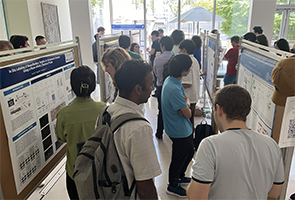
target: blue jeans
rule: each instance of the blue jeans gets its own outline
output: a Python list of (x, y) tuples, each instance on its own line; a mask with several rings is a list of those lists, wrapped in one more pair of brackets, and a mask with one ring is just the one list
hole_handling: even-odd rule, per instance
[(225, 74), (224, 79), (224, 86), (225, 86), (229, 84), (236, 84), (236, 75)]

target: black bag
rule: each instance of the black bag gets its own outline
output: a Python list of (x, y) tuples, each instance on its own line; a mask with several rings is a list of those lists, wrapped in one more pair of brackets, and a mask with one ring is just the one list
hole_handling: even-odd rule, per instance
[(197, 150), (199, 146), (199, 145), (203, 139), (214, 134), (214, 133), (213, 129), (211, 125), (207, 124), (206, 120), (202, 120), (196, 127), (195, 132), (195, 137), (193, 141), (195, 150), (196, 152)]
[(165, 79), (170, 75), (170, 71), (169, 73), (170, 69), (169, 71), (170, 62), (173, 58), (174, 56), (173, 54), (170, 59), (164, 64), (163, 75), (163, 81), (165, 81)]

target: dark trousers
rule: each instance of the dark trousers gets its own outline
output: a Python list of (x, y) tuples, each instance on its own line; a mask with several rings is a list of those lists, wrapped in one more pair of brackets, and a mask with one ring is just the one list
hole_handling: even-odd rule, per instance
[(195, 128), (194, 123), (194, 116), (196, 103), (191, 103), (190, 106), (191, 111), (191, 115), (190, 122), (192, 123), (193, 133)]
[(164, 128), (164, 125), (162, 115), (161, 100), (161, 96), (162, 86), (157, 86), (156, 92), (156, 96), (158, 101), (158, 112), (157, 127), (156, 135), (159, 137), (162, 137)]
[(68, 175), (68, 172), (66, 175), (66, 182), (67, 190), (69, 197), (71, 200), (75, 199), (79, 199), (78, 193), (76, 187), (74, 180)]
[(172, 141), (172, 157), (169, 169), (169, 184), (173, 187), (177, 186), (178, 184), (178, 179), (184, 177), (186, 169), (193, 157), (194, 153), (193, 139), (193, 135), (192, 134), (188, 137), (184, 138), (170, 138)]

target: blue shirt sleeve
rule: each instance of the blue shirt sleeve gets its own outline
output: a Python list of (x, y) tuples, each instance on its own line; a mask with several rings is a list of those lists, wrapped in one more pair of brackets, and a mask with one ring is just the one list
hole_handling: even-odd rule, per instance
[(178, 88), (173, 90), (170, 94), (169, 98), (170, 100), (170, 102), (172, 106), (173, 110), (178, 111), (178, 110), (186, 107), (187, 105), (184, 97), (184, 93), (185, 95), (184, 90), (182, 86), (180, 91)]

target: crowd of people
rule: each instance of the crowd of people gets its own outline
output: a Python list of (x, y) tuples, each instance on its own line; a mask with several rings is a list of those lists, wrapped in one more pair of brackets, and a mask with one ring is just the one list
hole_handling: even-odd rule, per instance
[[(214, 120), (221, 134), (208, 137), (202, 141), (196, 153), (193, 146), (194, 124), (194, 111), (199, 98), (201, 67), (201, 51), (202, 41), (199, 36), (194, 36), (190, 39), (186, 39), (183, 30), (174, 30), (170, 36), (164, 36), (164, 30), (152, 30), (151, 37), (152, 42), (151, 49), (147, 49), (150, 56), (148, 62), (143, 61), (138, 43), (131, 43), (130, 37), (126, 35), (121, 35), (118, 40), (118, 47), (105, 47), (101, 60), (97, 58), (96, 42), (92, 45), (94, 62), (102, 62), (102, 69), (111, 76), (115, 89), (108, 110), (111, 122), (125, 113), (134, 113), (144, 118), (144, 106), (156, 86), (155, 94), (158, 104), (157, 127), (155, 134), (149, 122), (143, 121), (130, 121), (121, 126), (114, 134), (114, 140), (129, 186), (134, 178), (136, 182), (136, 190), (132, 191), (131, 199), (158, 199), (157, 192), (153, 179), (161, 174), (163, 170), (169, 170), (168, 178), (167, 194), (190, 199), (265, 199), (269, 196), (275, 198), (279, 196), (284, 182), (284, 172), (281, 151), (276, 142), (270, 137), (252, 131), (246, 125), (246, 118), (250, 111), (251, 105), (251, 97), (247, 90), (235, 84), (236, 80), (236, 65), (238, 61), (239, 36), (231, 36), (232, 48), (228, 50), (223, 59), (228, 61), (227, 69), (224, 79), (225, 87), (215, 92), (213, 100)], [(100, 111), (107, 105), (103, 102), (94, 102), (90, 96), (96, 85), (96, 76), (88, 66), (79, 66), (71, 72), (71, 87), (76, 96), (72, 104), (61, 108), (57, 114), (56, 133), (58, 141), (67, 143), (66, 184), (70, 199), (79, 199), (74, 179), (74, 165), (77, 153), (76, 143), (84, 141), (91, 137)], [(161, 169), (157, 156), (153, 139), (153, 135), (160, 143), (167, 135), (172, 142), (170, 169)], [(30, 47), (27, 36), (14, 35), (7, 41), (0, 41), (0, 51)], [(261, 27), (254, 27), (253, 32), (245, 33), (244, 38), (253, 42), (268, 46), (268, 41)], [(290, 52), (295, 52), (295, 42), (291, 50), (288, 43), (284, 38), (275, 42), (275, 48)], [(36, 45), (46, 45), (46, 39), (42, 36), (36, 36)], [(185, 176), (185, 172), (193, 158), (192, 177)], [(105, 31), (104, 27), (99, 27), (95, 36), (103, 35)], [(213, 30), (211, 34), (217, 34), (219, 30)], [(187, 190), (182, 186), (188, 185)]]

